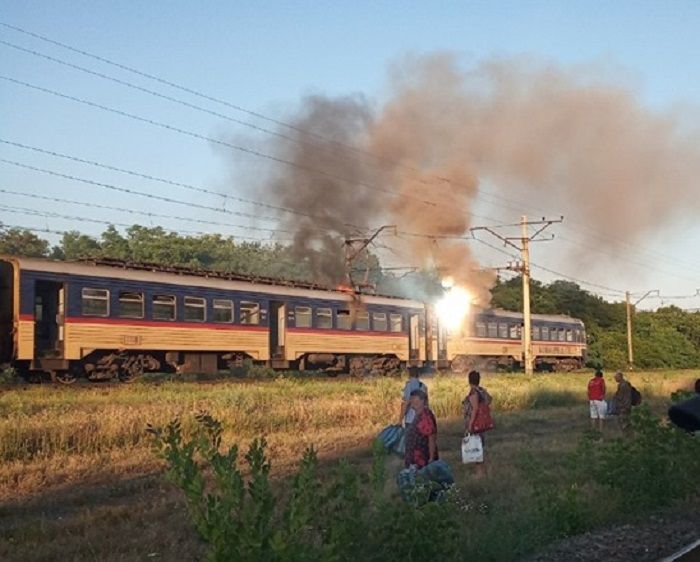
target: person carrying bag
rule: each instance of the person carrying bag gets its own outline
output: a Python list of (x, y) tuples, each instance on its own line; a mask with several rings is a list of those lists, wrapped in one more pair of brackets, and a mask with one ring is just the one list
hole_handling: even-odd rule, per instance
[(480, 478), (485, 475), (484, 460), (485, 444), (484, 433), (494, 428), (490, 407), (492, 399), (488, 392), (480, 386), (480, 375), (479, 371), (471, 370), (468, 375), (470, 390), (468, 394), (462, 402), (465, 421), (465, 436), (462, 442), (462, 457), (464, 464), (475, 464), (475, 475)]

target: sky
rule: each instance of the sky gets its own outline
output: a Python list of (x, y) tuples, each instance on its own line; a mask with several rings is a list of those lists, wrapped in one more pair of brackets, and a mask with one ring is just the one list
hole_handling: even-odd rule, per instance
[[(269, 239), (276, 225), (261, 206), (235, 200), (235, 196), (273, 204), (268, 193), (249, 194), (249, 173), (270, 164), (212, 141), (246, 138), (252, 131), (237, 120), (272, 129), (271, 123), (252, 114), (285, 121), (304, 96), (360, 94), (378, 105), (387, 94), (387, 67), (405, 55), (449, 51), (457, 54), (466, 66), (495, 57), (529, 57), (553, 62), (567, 68), (604, 67), (612, 80), (622, 82), (652, 111), (685, 111), (699, 124), (700, 71), (700, 3), (692, 1), (577, 2), (535, 1), (388, 2), (384, 1), (284, 2), (143, 2), (3, 0), (0, 21), (23, 31), (0, 25), (0, 104), (0, 159), (16, 163), (0, 162), (0, 220), (5, 224), (58, 231), (75, 229), (97, 236), (110, 221), (120, 226), (137, 223), (185, 232), (219, 232), (237, 237)], [(576, 268), (560, 252), (598, 252), (606, 248), (574, 246), (587, 234), (572, 227), (571, 209), (502, 206), (492, 199), (477, 197), (476, 212), (510, 224), (524, 215), (565, 215), (564, 223), (549, 228), (555, 240), (532, 246), (532, 261), (547, 269), (533, 269), (534, 278), (547, 282), (565, 275), (608, 300), (619, 300), (630, 290), (635, 301), (652, 290), (639, 306), (677, 305), (686, 308), (700, 308), (700, 266), (694, 264), (700, 242), (700, 225), (691, 220), (673, 224), (627, 250), (611, 268)], [(33, 33), (224, 101), (226, 105), (203, 99), (40, 39), (25, 32)], [(204, 113), (17, 49), (27, 49), (196, 105), (218, 114)], [(170, 185), (40, 152), (36, 148), (168, 180)], [(485, 267), (500, 267), (510, 258), (485, 246), (474, 250)], [(122, 115), (52, 94), (47, 90), (119, 110)], [(129, 209), (133, 212), (101, 208), (97, 205)], [(59, 234), (43, 233), (55, 243)], [(89, 208), (65, 200), (88, 202)], [(246, 157), (252, 162), (236, 167)]]

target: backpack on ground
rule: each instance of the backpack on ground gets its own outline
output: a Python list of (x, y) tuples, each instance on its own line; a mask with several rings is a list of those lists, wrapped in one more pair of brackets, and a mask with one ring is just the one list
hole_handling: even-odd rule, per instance
[(640, 392), (633, 386), (629, 385), (631, 386), (631, 405), (633, 406), (637, 406), (641, 404), (642, 402), (642, 396)]

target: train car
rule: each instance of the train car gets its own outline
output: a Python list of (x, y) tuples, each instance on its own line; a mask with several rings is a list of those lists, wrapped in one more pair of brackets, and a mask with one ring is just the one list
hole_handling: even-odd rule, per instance
[(11, 365), (24, 374), (48, 373), (55, 380), (69, 384), (83, 375), (92, 380), (113, 379), (130, 380), (143, 372), (175, 369), (179, 372), (209, 373), (248, 359), (278, 368), (320, 368), (330, 373), (345, 372), (363, 374), (396, 370), (405, 365), (424, 365), (430, 353), (426, 332), (425, 306), (419, 301), (333, 290), (314, 285), (204, 271), (103, 261), (67, 262), (43, 259), (0, 256), (0, 364)]
[[(519, 313), (495, 309), (478, 311), (470, 315), (460, 332), (447, 334), (446, 349), (446, 357), (440, 366), (450, 366), (455, 372), (464, 372), (473, 368), (482, 368), (487, 370), (508, 369), (519, 369), (523, 364), (523, 346), (522, 337), (523, 315)], [(583, 367), (586, 355), (586, 340), (585, 327), (582, 321), (565, 315), (550, 315), (532, 314), (531, 319), (531, 335), (535, 369), (539, 370), (560, 371), (568, 371)]]

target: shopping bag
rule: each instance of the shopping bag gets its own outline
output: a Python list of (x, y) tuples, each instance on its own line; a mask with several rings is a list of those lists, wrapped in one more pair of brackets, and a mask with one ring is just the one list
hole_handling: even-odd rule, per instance
[(483, 445), (481, 436), (478, 434), (468, 434), (463, 438), (461, 450), (462, 454), (462, 461), (464, 464), (477, 463), (483, 462)]

